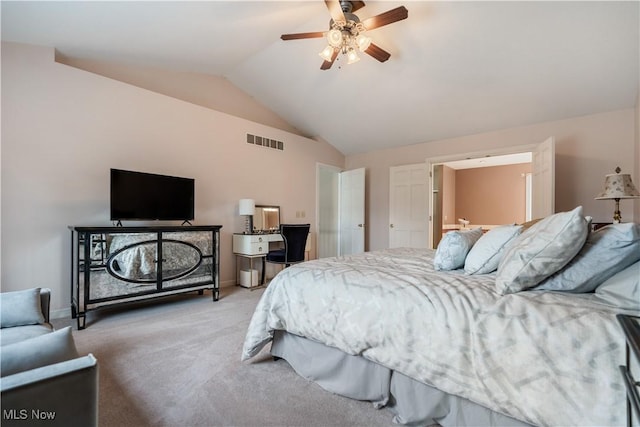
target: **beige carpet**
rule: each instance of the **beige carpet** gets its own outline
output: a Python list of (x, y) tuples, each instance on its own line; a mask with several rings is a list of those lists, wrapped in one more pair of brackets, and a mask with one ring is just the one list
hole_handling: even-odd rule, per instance
[[(250, 362), (240, 362), (242, 343), (252, 312), (263, 290), (252, 291), (237, 287), (223, 289), (219, 302), (212, 302), (210, 292), (200, 296), (194, 293), (127, 306), (88, 313), (86, 330), (73, 332), (80, 354), (93, 353), (99, 361), (100, 377), (100, 423), (101, 427), (122, 426), (392, 426), (392, 414), (386, 410), (376, 410), (370, 403), (351, 400), (328, 392), (297, 375), (285, 361), (274, 362), (266, 349)], [(70, 318), (53, 321), (56, 328), (75, 324)]]

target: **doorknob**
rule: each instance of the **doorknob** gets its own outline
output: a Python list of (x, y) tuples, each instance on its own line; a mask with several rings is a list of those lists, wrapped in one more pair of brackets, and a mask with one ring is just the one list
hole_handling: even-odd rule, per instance
[(358, 224), (358, 227), (363, 227), (363, 224)]
[(390, 224), (390, 228), (394, 228), (394, 224)]

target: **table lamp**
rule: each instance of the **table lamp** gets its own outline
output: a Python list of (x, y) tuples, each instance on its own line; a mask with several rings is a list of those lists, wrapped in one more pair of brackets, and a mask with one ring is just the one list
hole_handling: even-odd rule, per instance
[(614, 174), (608, 174), (605, 178), (605, 186), (604, 191), (599, 194), (595, 199), (600, 200), (608, 200), (613, 199), (615, 202), (615, 209), (613, 219), (614, 223), (621, 223), (621, 215), (619, 207), (619, 203), (620, 199), (629, 199), (640, 198), (640, 194), (634, 185), (629, 174), (621, 174), (621, 169), (617, 167)]
[(251, 234), (253, 226), (252, 225), (253, 220), (253, 216), (255, 212), (255, 201), (252, 199), (241, 199), (239, 202), (239, 215), (245, 215), (246, 217), (245, 229), (244, 234)]

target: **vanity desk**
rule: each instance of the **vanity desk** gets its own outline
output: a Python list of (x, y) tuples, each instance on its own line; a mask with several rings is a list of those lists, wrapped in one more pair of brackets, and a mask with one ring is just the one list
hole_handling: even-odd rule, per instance
[[(281, 246), (283, 239), (280, 233), (250, 234), (237, 233), (233, 235), (233, 252), (236, 256), (236, 284), (249, 288), (256, 288), (265, 285), (266, 256), (270, 247), (274, 249)], [(310, 233), (305, 246), (305, 259), (309, 259), (310, 253), (311, 237)], [(257, 269), (258, 265), (253, 264), (255, 260), (260, 260), (260, 273)], [(248, 269), (242, 266), (248, 264)]]
[[(236, 284), (249, 288), (257, 288), (265, 284), (266, 272), (266, 257), (270, 249), (275, 249), (282, 246), (283, 238), (279, 232), (280, 226), (280, 206), (266, 205), (255, 205), (255, 212), (251, 219), (251, 228), (254, 233), (234, 233), (233, 238), (233, 252), (236, 257)], [(311, 232), (305, 246), (305, 258), (310, 259)], [(260, 272), (254, 261), (260, 261)]]
[[(236, 256), (236, 283), (244, 287), (252, 288), (264, 285), (265, 279), (265, 260), (271, 243), (278, 243), (283, 241), (282, 236), (278, 233), (252, 234), (243, 234), (237, 233), (233, 235), (233, 251)], [(259, 276), (254, 264), (254, 260), (260, 260), (261, 264), (261, 272)], [(248, 270), (243, 268), (242, 264), (248, 263)]]

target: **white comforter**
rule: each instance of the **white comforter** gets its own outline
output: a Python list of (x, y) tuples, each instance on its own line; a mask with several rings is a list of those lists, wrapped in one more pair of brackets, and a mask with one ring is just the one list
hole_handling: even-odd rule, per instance
[(537, 291), (501, 296), (494, 291), (495, 274), (468, 276), (461, 272), (435, 272), (432, 267), (433, 250), (393, 249), (345, 257), (322, 259), (291, 266), (277, 275), (266, 290), (255, 311), (245, 339), (242, 360), (249, 359), (271, 340), (274, 330), (285, 330), (337, 348), (347, 353), (362, 356), (446, 392), (464, 397), (493, 410), (536, 425), (612, 426), (625, 424), (625, 392), (618, 366), (624, 364), (624, 337), (615, 317), (616, 309), (589, 301), (589, 296)]

